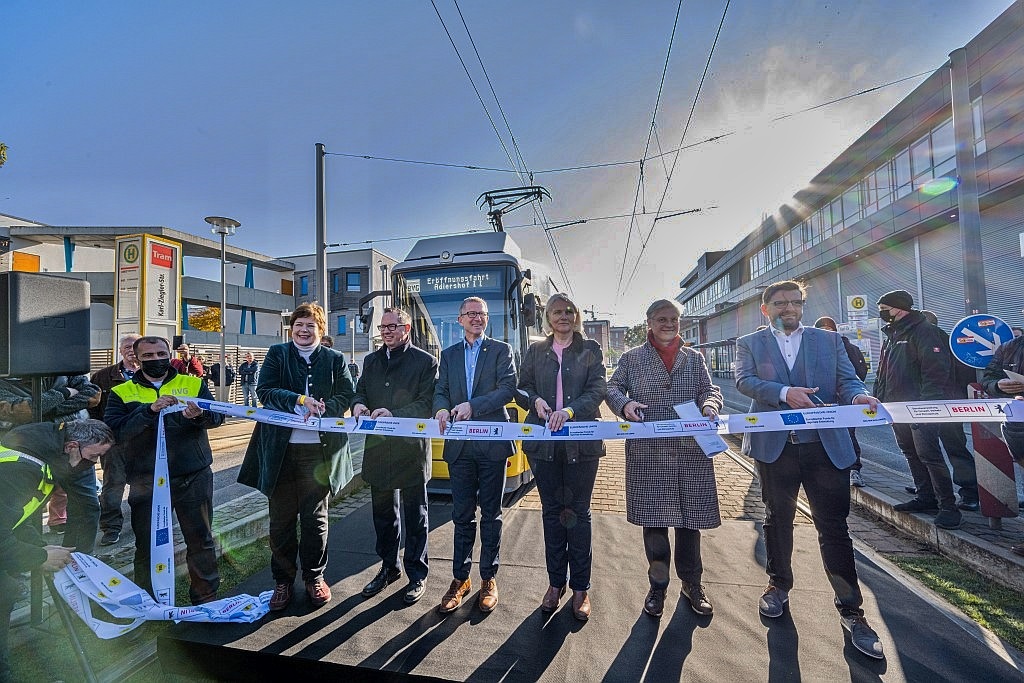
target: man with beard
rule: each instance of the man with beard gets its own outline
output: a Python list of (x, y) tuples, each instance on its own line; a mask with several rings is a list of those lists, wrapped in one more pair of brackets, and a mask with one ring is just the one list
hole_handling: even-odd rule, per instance
[[(850, 510), (849, 468), (855, 463), (855, 454), (848, 429), (745, 432), (742, 453), (756, 459), (765, 510), (764, 533), (769, 583), (758, 604), (760, 614), (771, 619), (782, 617), (794, 582), (792, 566), (794, 523), (798, 490), (803, 485), (818, 535), (821, 558), (835, 595), (834, 604), (855, 648), (870, 657), (884, 659), (882, 644), (864, 616), (863, 603), (847, 521)], [(803, 285), (793, 280), (771, 284), (763, 293), (761, 311), (771, 324), (770, 328), (742, 337), (737, 342), (736, 385), (740, 392), (752, 398), (751, 412), (810, 409), (826, 404), (863, 404), (875, 411), (878, 401), (867, 394), (864, 384), (858, 379), (839, 335), (801, 325), (806, 293)]]
[[(103, 420), (115, 430), (127, 453), (127, 474), (132, 527), (136, 538), (134, 565), (136, 584), (152, 594), (150, 540), (152, 532), (151, 515), (159, 413), (165, 408), (177, 405), (179, 398), (199, 398), (212, 402), (213, 398), (203, 378), (179, 373), (171, 367), (169, 343), (163, 337), (145, 336), (134, 341), (134, 351), (142, 369), (131, 380), (112, 388)], [(187, 549), (186, 559), (190, 580), (190, 600), (196, 605), (215, 600), (220, 581), (212, 529), (213, 493), (212, 452), (206, 430), (223, 424), (224, 415), (204, 411), (193, 401), (188, 401), (185, 410), (164, 416), (171, 505), (175, 512)]]
[(13, 429), (0, 440), (0, 683), (12, 680), (8, 660), (8, 637), (11, 611), (20, 592), (18, 582), (11, 574), (37, 569), (53, 573), (66, 565), (74, 548), (46, 545), (32, 523), (25, 523), (44, 502), (54, 488), (55, 481), (73, 479), (93, 467), (114, 442), (112, 430), (101, 422), (89, 419), (58, 423), (47, 422), (27, 424)]
[[(404, 565), (409, 581), (404, 597), (405, 604), (413, 604), (423, 596), (428, 567), (427, 539), (429, 528), (426, 483), (430, 477), (430, 439), (402, 438), (367, 435), (364, 453), (362, 477), (370, 485), (377, 552), (383, 562), (379, 572), (362, 590), (363, 597), (372, 597), (400, 578), (402, 573), (398, 563), (402, 524), (399, 507), (404, 511), (405, 533)], [(430, 418), (437, 367), (434, 357), (413, 345), (410, 340), (411, 318), (405, 310), (387, 308), (378, 327), (384, 346), (366, 357), (353, 401), (352, 416), (372, 419), (392, 417), (409, 418)]]

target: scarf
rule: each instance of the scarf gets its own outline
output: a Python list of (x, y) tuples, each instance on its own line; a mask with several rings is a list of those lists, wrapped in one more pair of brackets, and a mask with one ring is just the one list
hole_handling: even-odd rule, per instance
[(682, 339), (678, 335), (667, 344), (662, 344), (655, 339), (652, 332), (648, 331), (647, 340), (655, 349), (662, 360), (668, 372), (671, 372), (677, 354), (682, 344)]

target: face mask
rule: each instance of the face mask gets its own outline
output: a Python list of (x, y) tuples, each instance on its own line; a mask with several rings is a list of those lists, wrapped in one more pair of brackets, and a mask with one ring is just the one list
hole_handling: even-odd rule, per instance
[(70, 468), (71, 475), (75, 476), (91, 469), (95, 466), (95, 463), (84, 458), (80, 445), (78, 448), (78, 452), (81, 459), (79, 463), (73, 467)]
[(879, 311), (879, 316), (884, 322), (889, 323), (893, 322), (895, 317), (891, 309), (889, 310)]
[(141, 368), (146, 375), (153, 378), (161, 378), (167, 373), (170, 367), (170, 359), (156, 359), (154, 360), (141, 361)]

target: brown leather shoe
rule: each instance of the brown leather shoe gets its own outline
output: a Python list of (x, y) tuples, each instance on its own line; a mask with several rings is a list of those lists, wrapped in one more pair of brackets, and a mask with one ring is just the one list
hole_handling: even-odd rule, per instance
[(541, 611), (545, 613), (552, 613), (558, 608), (560, 600), (565, 594), (566, 590), (566, 585), (561, 587), (549, 586), (543, 597), (541, 605)]
[(585, 622), (589, 619), (591, 612), (591, 605), (587, 591), (578, 591), (574, 590), (572, 604), (574, 617), (579, 621)]
[(452, 612), (460, 606), (465, 595), (471, 591), (471, 580), (467, 578), (465, 581), (454, 579), (451, 584), (448, 590), (443, 597), (438, 607), (438, 612), (445, 614)]
[(319, 608), (329, 602), (332, 598), (331, 590), (322, 577), (316, 577), (315, 579), (305, 582), (306, 590), (312, 604), (315, 608)]
[(277, 583), (268, 606), (270, 611), (280, 611), (286, 608), (291, 602), (293, 595), (293, 586), (289, 583)]
[(495, 578), (483, 580), (479, 597), (479, 607), (482, 612), (489, 613), (495, 609), (498, 601), (498, 592)]

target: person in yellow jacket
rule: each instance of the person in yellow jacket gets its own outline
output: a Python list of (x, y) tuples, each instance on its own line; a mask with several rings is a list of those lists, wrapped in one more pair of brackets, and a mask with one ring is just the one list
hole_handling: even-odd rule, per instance
[[(150, 560), (151, 514), (159, 412), (183, 399), (214, 400), (204, 380), (178, 372), (170, 366), (170, 345), (163, 337), (145, 336), (134, 341), (134, 351), (141, 368), (130, 380), (112, 388), (104, 414), (104, 420), (116, 433), (126, 452), (126, 476), (130, 488), (128, 500), (135, 537), (134, 582), (151, 593)], [(196, 605), (214, 600), (220, 583), (212, 527), (213, 491), (212, 452), (206, 430), (222, 425), (225, 416), (201, 409), (195, 400), (189, 400), (183, 411), (166, 415), (164, 419), (171, 500), (187, 548), (186, 559), (190, 580), (190, 600)]]
[(45, 544), (34, 525), (26, 522), (44, 503), (58, 480), (66, 480), (91, 468), (114, 443), (114, 435), (108, 426), (97, 420), (88, 419), (59, 423), (34, 423), (16, 427), (0, 439), (0, 683), (13, 680), (8, 661), (8, 634), (12, 609), (21, 591), (18, 581), (10, 575), (38, 568), (50, 572), (56, 571), (69, 563), (73, 548)]

